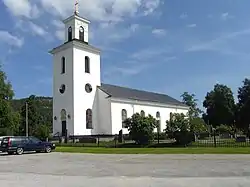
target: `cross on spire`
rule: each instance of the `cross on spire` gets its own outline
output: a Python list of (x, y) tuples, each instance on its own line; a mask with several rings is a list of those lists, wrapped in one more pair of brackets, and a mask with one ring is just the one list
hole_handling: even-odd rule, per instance
[(76, 0), (75, 5), (75, 13), (74, 11), (75, 15), (77, 15), (79, 14), (79, 5), (78, 0)]

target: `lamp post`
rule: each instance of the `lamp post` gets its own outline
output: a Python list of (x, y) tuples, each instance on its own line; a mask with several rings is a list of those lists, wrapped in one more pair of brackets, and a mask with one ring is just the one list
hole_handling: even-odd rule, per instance
[(26, 101), (25, 105), (26, 109), (26, 137), (28, 137), (28, 104)]

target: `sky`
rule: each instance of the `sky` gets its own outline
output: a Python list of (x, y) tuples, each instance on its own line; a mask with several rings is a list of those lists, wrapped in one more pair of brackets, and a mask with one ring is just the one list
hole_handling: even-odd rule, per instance
[[(186, 91), (195, 95), (201, 106), (207, 92), (211, 91), (216, 83), (225, 84), (232, 88), (236, 98), (238, 89), (244, 79), (249, 77), (250, 67), (250, 20), (250, 0), (138, 0), (79, 0), (79, 11), (81, 16), (91, 21), (89, 43), (101, 50), (101, 76), (102, 82), (166, 94), (180, 100), (180, 95)], [(0, 0), (0, 62), (3, 68), (12, 84), (16, 98), (23, 98), (32, 94), (42, 96), (52, 96), (52, 57), (47, 51), (62, 44), (64, 39), (64, 26), (62, 21), (73, 14), (75, 0)]]

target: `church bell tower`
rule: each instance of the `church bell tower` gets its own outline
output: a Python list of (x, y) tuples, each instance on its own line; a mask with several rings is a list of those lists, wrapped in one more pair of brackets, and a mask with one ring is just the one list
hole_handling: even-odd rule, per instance
[(74, 14), (63, 21), (65, 28), (65, 38), (63, 44), (51, 50), (50, 52), (53, 56), (53, 135), (67, 136), (74, 135), (88, 135), (95, 134), (95, 126), (98, 124), (97, 119), (97, 112), (94, 106), (95, 106), (96, 88), (101, 85), (100, 74), (100, 50), (94, 47), (89, 44), (89, 27), (90, 21), (79, 16), (78, 3), (76, 1)]

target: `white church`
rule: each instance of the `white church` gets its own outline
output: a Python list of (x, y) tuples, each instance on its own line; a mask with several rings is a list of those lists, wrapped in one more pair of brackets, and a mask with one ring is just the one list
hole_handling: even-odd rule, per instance
[(102, 83), (101, 78), (100, 58), (101, 52), (98, 48), (91, 46), (88, 41), (89, 21), (79, 16), (77, 8), (75, 12), (71, 17), (64, 20), (65, 28), (65, 42), (61, 45), (49, 51), (53, 56), (53, 134), (58, 134), (64, 137), (67, 130), (69, 136), (96, 135), (111, 135), (118, 134), (120, 130), (123, 130), (123, 134), (128, 134), (128, 130), (124, 126), (123, 121), (134, 114), (139, 113), (142, 115), (151, 115), (160, 121), (160, 127), (157, 131), (163, 131), (166, 127), (166, 122), (170, 117), (170, 113), (182, 113), (186, 114), (188, 107), (181, 102), (167, 95), (140, 90)]

